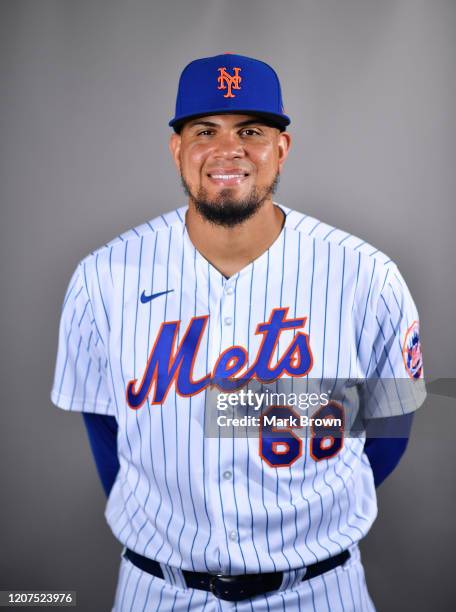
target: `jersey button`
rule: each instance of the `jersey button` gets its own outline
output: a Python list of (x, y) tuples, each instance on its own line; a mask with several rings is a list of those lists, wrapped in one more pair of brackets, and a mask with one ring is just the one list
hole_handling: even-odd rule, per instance
[(225, 288), (225, 293), (228, 295), (232, 295), (234, 292), (234, 288), (230, 285)]
[(233, 530), (229, 533), (229, 537), (231, 541), (237, 541), (238, 537), (238, 536), (237, 532)]
[(233, 321), (231, 317), (225, 317), (224, 322), (227, 326), (230, 326), (231, 325)]
[(223, 473), (223, 475), (224, 479), (228, 480), (231, 479), (232, 475), (232, 472), (228, 470)]

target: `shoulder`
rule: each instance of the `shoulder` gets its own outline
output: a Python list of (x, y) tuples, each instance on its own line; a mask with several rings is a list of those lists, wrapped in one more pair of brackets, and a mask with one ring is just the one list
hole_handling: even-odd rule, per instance
[(286, 214), (285, 228), (289, 231), (299, 233), (301, 240), (305, 240), (313, 251), (316, 257), (325, 258), (329, 265), (337, 266), (344, 271), (345, 279), (352, 283), (355, 288), (354, 295), (357, 304), (363, 308), (368, 302), (374, 310), (381, 295), (386, 294), (391, 285), (398, 287), (398, 291), (406, 292), (407, 288), (395, 262), (385, 253), (362, 238), (342, 229), (333, 226), (321, 220), (278, 204)]
[(298, 232), (307, 238), (318, 243), (330, 243), (332, 249), (336, 252), (365, 257), (375, 260), (379, 266), (391, 267), (395, 265), (389, 256), (371, 244), (359, 237), (316, 218), (298, 211), (290, 209), (282, 205), (279, 205), (286, 214), (286, 225), (287, 229)]
[(94, 306), (98, 306), (104, 310), (108, 309), (107, 305), (115, 297), (116, 293), (122, 286), (126, 270), (132, 273), (130, 277), (134, 276), (141, 266), (141, 258), (151, 257), (158, 237), (167, 242), (166, 235), (176, 231), (182, 231), (185, 221), (186, 205), (176, 209), (153, 218), (120, 234), (104, 245), (85, 256), (77, 266), (72, 279), (76, 278)]
[(188, 206), (183, 206), (179, 208), (160, 215), (137, 226), (129, 229), (117, 236), (107, 243), (88, 255), (87, 258), (100, 255), (117, 247), (124, 249), (126, 242), (138, 242), (142, 240), (154, 239), (155, 234), (159, 232), (168, 232), (177, 226), (183, 227), (185, 220), (185, 213)]
[(124, 257), (127, 251), (140, 248), (143, 244), (146, 245), (153, 243), (158, 235), (167, 234), (176, 229), (182, 229), (185, 223), (185, 214), (188, 206), (183, 206), (172, 211), (162, 214), (139, 225), (131, 228), (123, 232), (105, 244), (90, 253), (80, 261), (79, 266), (84, 269), (90, 269), (95, 266), (99, 268), (101, 266), (112, 265)]
[(387, 278), (398, 274), (397, 266), (388, 255), (362, 238), (327, 223), (314, 217), (278, 204), (286, 215), (285, 227), (287, 231), (298, 232), (300, 236), (311, 244), (318, 251), (330, 251), (331, 258), (343, 260), (347, 268), (356, 269), (357, 273), (374, 277), (378, 284), (382, 284)]

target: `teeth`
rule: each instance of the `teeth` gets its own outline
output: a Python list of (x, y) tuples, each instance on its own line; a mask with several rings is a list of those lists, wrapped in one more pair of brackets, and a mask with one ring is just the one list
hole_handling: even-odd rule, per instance
[(242, 178), (246, 175), (242, 174), (217, 174), (211, 174), (210, 176), (215, 179), (226, 180), (237, 178)]

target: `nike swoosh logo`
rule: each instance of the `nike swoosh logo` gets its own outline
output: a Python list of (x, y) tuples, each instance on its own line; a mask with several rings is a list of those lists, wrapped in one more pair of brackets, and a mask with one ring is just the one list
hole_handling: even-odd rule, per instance
[(154, 299), (171, 292), (175, 290), (173, 289), (169, 290), (168, 290), (153, 294), (152, 294), (148, 296), (145, 294), (145, 291), (142, 292), (140, 299), (141, 303), (145, 304), (153, 300)]

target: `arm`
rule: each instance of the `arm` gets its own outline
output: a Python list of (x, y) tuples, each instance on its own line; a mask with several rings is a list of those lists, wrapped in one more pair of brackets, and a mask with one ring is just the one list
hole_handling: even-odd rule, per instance
[(118, 426), (115, 417), (111, 416), (82, 412), (84, 421), (97, 468), (105, 493), (108, 497), (119, 469), (119, 463), (117, 453), (117, 432)]
[(369, 460), (374, 476), (375, 487), (378, 487), (393, 471), (397, 466), (406, 449), (411, 429), (413, 417), (413, 413), (409, 413), (402, 415), (388, 418), (370, 419), (367, 424), (366, 431), (366, 440), (364, 450)]

